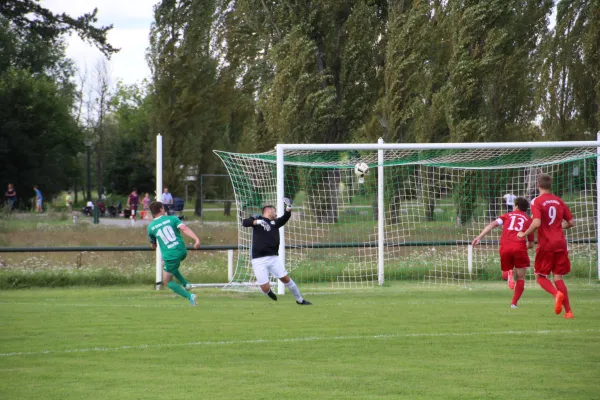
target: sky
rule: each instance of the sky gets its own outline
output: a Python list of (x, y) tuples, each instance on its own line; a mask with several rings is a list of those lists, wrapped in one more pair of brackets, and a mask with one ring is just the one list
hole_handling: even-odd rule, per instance
[[(108, 33), (108, 41), (113, 47), (120, 48), (120, 52), (112, 56), (110, 62), (111, 80), (115, 82), (120, 80), (127, 84), (133, 84), (151, 76), (145, 58), (145, 54), (149, 41), (148, 37), (151, 24), (153, 20), (153, 6), (159, 0), (42, 0), (42, 5), (55, 13), (66, 13), (73, 17), (77, 17), (98, 7), (96, 26), (104, 26), (112, 24), (113, 28)], [(75, 61), (76, 66), (82, 71), (86, 69), (91, 73), (98, 61), (104, 57), (101, 52), (91, 45), (81, 40), (76, 33), (67, 38), (67, 56)]]

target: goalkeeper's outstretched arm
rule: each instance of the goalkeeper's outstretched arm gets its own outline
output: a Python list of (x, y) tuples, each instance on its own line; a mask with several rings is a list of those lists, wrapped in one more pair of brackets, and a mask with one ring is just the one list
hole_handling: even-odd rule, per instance
[(285, 206), (285, 210), (284, 214), (280, 217), (276, 219), (275, 228), (279, 228), (285, 225), (289, 219), (290, 219), (291, 215), (292, 204), (290, 199), (288, 198), (283, 198), (283, 199)]
[(247, 227), (252, 227), (254, 224), (255, 218), (251, 216), (252, 217), (247, 218), (242, 221), (242, 226)]
[(282, 216), (276, 219), (276, 223), (275, 224), (276, 228), (278, 228), (284, 226), (290, 218), (291, 216), (291, 211), (287, 209), (286, 210)]

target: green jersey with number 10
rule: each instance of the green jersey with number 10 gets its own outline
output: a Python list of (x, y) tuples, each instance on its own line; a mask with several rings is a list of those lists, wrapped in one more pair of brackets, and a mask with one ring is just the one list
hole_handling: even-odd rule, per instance
[(151, 243), (158, 243), (160, 247), (162, 258), (165, 260), (174, 260), (179, 259), (183, 256), (187, 255), (187, 250), (178, 226), (184, 225), (179, 218), (175, 216), (162, 215), (152, 221), (148, 227), (148, 233)]

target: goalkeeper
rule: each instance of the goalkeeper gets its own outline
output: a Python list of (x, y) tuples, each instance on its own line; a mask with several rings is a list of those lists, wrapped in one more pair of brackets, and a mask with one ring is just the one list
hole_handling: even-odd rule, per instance
[(242, 226), (253, 228), (251, 255), (251, 260), (254, 273), (263, 293), (269, 296), (272, 300), (277, 301), (277, 297), (270, 288), (269, 273), (279, 279), (290, 291), (295, 296), (297, 305), (309, 305), (313, 304), (303, 298), (296, 284), (289, 276), (284, 267), (279, 260), (278, 253), (280, 242), (279, 228), (285, 225), (290, 218), (292, 205), (290, 199), (283, 198), (286, 207), (284, 215), (278, 218), (274, 206), (270, 205), (262, 207), (262, 216), (250, 217), (242, 221)]

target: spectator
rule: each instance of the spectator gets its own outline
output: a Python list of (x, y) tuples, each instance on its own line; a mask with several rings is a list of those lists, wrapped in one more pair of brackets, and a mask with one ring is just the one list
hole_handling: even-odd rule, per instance
[(36, 207), (36, 211), (40, 213), (44, 212), (43, 211), (42, 206), (43, 198), (42, 194), (37, 185), (33, 185), (35, 186), (33, 188), (36, 195), (35, 201)]
[(504, 195), (503, 198), (505, 200), (507, 209), (508, 212), (512, 212), (514, 207), (514, 203), (517, 196), (515, 196), (512, 192)]
[(131, 211), (131, 218), (134, 219), (136, 214), (139, 202), (139, 197), (136, 189), (134, 189), (131, 193), (128, 198), (127, 205), (128, 207)]
[(88, 200), (86, 204), (86, 207), (82, 210), (85, 215), (90, 216), (91, 216), (94, 208), (94, 203), (90, 200)]
[(67, 210), (68, 213), (72, 213), (73, 199), (71, 190), (69, 190), (66, 195), (65, 199)]
[(13, 184), (9, 183), (7, 191), (5, 192), (5, 196), (8, 208), (11, 211), (15, 210), (16, 206), (17, 198), (17, 194), (14, 188)]
[(150, 214), (149, 211), (149, 207), (151, 200), (149, 196), (149, 193), (146, 192), (144, 197), (142, 201), (143, 209), (141, 216), (142, 219), (149, 219)]
[(162, 202), (166, 212), (168, 216), (169, 214), (168, 212), (171, 207), (173, 203), (173, 198), (169, 191), (167, 187), (165, 187), (161, 196), (161, 202)]

